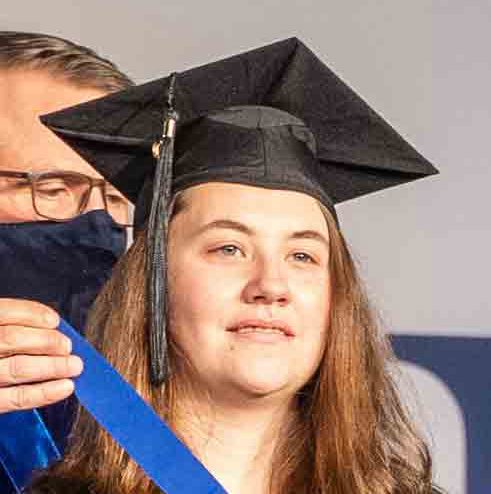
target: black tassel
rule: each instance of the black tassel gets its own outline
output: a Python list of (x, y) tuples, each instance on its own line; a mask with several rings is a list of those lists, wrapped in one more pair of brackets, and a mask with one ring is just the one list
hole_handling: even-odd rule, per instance
[(166, 336), (168, 295), (167, 288), (167, 246), (169, 219), (169, 208), (171, 197), (175, 126), (177, 121), (177, 115), (173, 107), (175, 79), (175, 74), (171, 74), (167, 100), (167, 106), (164, 117), (162, 138), (159, 142), (154, 144), (154, 155), (158, 156), (154, 178), (151, 210), (148, 222), (147, 241), (147, 289), (149, 305), (150, 378), (153, 385), (161, 385), (168, 376), (167, 336)]

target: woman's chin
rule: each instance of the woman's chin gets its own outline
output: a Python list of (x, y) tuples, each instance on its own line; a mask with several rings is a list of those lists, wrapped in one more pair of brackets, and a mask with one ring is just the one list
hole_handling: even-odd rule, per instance
[(276, 395), (293, 394), (295, 389), (295, 380), (288, 367), (277, 362), (252, 361), (246, 364), (236, 367), (227, 380), (230, 385), (247, 397), (256, 398)]

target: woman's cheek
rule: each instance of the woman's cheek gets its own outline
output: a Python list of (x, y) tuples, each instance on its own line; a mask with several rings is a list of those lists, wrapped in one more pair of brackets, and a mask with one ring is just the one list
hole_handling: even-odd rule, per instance
[(330, 298), (330, 285), (328, 276), (324, 271), (318, 270), (313, 270), (310, 272), (295, 273), (290, 276), (289, 283), (293, 297), (297, 297), (300, 301), (302, 306), (309, 306), (311, 309), (316, 307), (325, 310)]
[(225, 306), (224, 300), (226, 299), (227, 286), (229, 285), (227, 278), (221, 273), (211, 266), (206, 263), (189, 260), (182, 263), (182, 268), (177, 274), (174, 280), (174, 288), (175, 298), (174, 302), (175, 310), (183, 324), (194, 326), (195, 330), (199, 321), (205, 322), (215, 320), (218, 316), (217, 312)]

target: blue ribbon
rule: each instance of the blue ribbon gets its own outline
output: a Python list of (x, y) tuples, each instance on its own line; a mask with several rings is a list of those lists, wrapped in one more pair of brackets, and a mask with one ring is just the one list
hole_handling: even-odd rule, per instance
[(0, 462), (4, 469), (13, 489), (18, 493), (29, 483), (33, 471), (45, 468), (52, 462), (60, 458), (60, 454), (51, 436), (38, 412), (33, 410), (0, 414)]
[(168, 494), (227, 494), (225, 490), (200, 462), (150, 407), (143, 400), (135, 391), (99, 353), (76, 331), (62, 319), (59, 329), (72, 340), (73, 353), (81, 357), (84, 362), (84, 370), (81, 376), (75, 379), (75, 393), (81, 403), (146, 473), (156, 485)]
[[(146, 473), (166, 494), (227, 494), (225, 490), (200, 462), (150, 407), (142, 399), (136, 392), (98, 352), (75, 330), (67, 323), (62, 320), (58, 329), (72, 340), (73, 353), (84, 360), (84, 370), (81, 376), (75, 379), (75, 393), (80, 402)], [(37, 411), (26, 411), (0, 415), (0, 460), (17, 491), (21, 493), (21, 488), (28, 484), (33, 470), (45, 467), (60, 456), (52, 439)], [(10, 430), (12, 435), (6, 436), (4, 432)]]

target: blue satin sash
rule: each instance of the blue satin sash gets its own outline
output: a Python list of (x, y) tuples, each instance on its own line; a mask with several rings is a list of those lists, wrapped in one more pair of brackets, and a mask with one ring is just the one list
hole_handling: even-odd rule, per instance
[(81, 376), (75, 380), (75, 393), (80, 402), (138, 464), (155, 483), (168, 494), (226, 494), (225, 490), (181, 441), (174, 434), (153, 410), (99, 353), (76, 331), (63, 320), (58, 328), (73, 341), (73, 353), (81, 357), (84, 362), (84, 370)]
[[(75, 330), (62, 319), (59, 329), (72, 340), (73, 353), (81, 357), (84, 362), (84, 370), (81, 376), (75, 379), (75, 393), (79, 401), (159, 487), (167, 494), (227, 494), (225, 490), (200, 462), (160, 418), (143, 400), (136, 392), (98, 352)], [(8, 454), (2, 462), (7, 469), (10, 477), (17, 486), (23, 486), (31, 472), (26, 470), (26, 458), (18, 459)], [(0, 430), (6, 431), (1, 422), (10, 416), (10, 420), (21, 411), (10, 414), (0, 415)], [(35, 416), (43, 423), (36, 411), (22, 412), (24, 417)], [(39, 440), (32, 436), (30, 440), (26, 437), (26, 446), (32, 447), (32, 441)], [(31, 465), (39, 465), (38, 458), (32, 458)], [(32, 433), (40, 424), (32, 424)], [(45, 457), (46, 464), (54, 458)]]
[(57, 447), (38, 412), (33, 410), (0, 414), (0, 462), (15, 492), (20, 493), (22, 488), (29, 483), (33, 470), (45, 468), (52, 462), (60, 458), (60, 454)]

